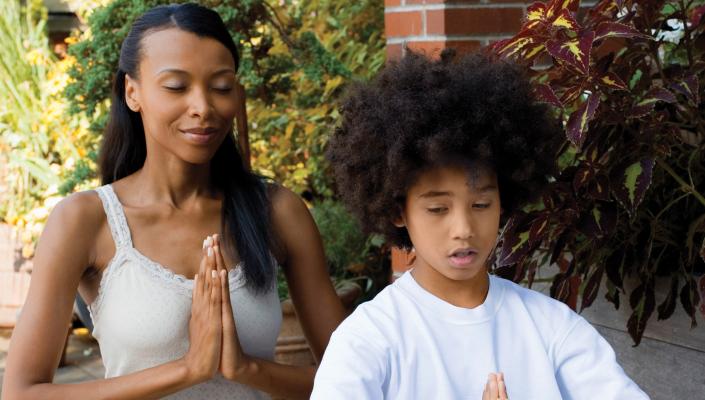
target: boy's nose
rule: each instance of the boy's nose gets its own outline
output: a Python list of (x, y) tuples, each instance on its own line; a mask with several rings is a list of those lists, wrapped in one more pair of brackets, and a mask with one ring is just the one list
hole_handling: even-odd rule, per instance
[(453, 239), (466, 239), (474, 237), (474, 231), (473, 227), (474, 223), (472, 216), (468, 213), (458, 213), (453, 219)]

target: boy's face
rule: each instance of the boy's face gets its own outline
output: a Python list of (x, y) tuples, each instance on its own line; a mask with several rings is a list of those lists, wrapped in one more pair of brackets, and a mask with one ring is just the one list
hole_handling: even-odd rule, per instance
[(415, 269), (423, 269), (437, 278), (455, 281), (466, 281), (486, 273), (485, 263), (497, 240), (501, 210), (498, 186), (495, 174), (487, 168), (467, 168), (449, 166), (434, 168), (423, 173), (408, 191), (402, 218), (397, 225), (406, 226), (416, 253)]

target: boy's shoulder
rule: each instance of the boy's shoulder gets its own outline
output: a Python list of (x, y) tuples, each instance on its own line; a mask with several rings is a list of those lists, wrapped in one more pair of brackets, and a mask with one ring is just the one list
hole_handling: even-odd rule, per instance
[(504, 288), (503, 310), (519, 308), (529, 313), (533, 318), (546, 322), (551, 321), (556, 324), (560, 325), (571, 324), (581, 317), (567, 305), (537, 290), (525, 287), (506, 279), (495, 276), (492, 276), (492, 283), (500, 285)]

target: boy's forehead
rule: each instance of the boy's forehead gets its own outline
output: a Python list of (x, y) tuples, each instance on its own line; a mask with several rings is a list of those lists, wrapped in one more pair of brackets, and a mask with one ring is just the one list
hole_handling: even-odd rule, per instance
[(429, 192), (456, 192), (462, 190), (480, 191), (497, 190), (497, 183), (496, 174), (489, 167), (478, 165), (467, 165), (465, 166), (443, 166), (430, 168), (420, 173), (418, 177), (409, 189), (409, 194), (419, 196)]

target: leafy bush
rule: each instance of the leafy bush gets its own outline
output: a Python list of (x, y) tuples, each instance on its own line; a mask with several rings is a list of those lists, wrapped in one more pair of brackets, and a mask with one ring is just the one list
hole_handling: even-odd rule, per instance
[[(332, 0), (282, 1), (275, 5), (261, 0), (202, 0), (197, 2), (219, 11), (241, 51), (240, 78), (247, 90), (253, 168), (264, 175), (274, 178), (299, 193), (307, 192), (316, 197), (332, 197), (322, 154), (327, 137), (337, 118), (336, 98), (344, 85), (352, 79), (370, 77), (384, 64), (383, 6), (378, 1), (340, 2)], [(98, 134), (106, 122), (111, 79), (117, 66), (120, 45), (134, 19), (153, 6), (174, 2), (163, 0), (114, 0), (103, 8), (98, 8), (87, 16), (88, 30), (77, 37), (68, 52), (78, 60), (69, 72), (72, 80), (66, 90), (72, 112), (90, 116), (94, 120), (93, 129)]]
[[(581, 309), (592, 304), (606, 275), (607, 299), (619, 308), (621, 294), (627, 295), (632, 312), (627, 329), (637, 345), (654, 310), (660, 320), (671, 317), (679, 301), (696, 326), (696, 308), (705, 294), (705, 277), (696, 278), (705, 271), (705, 151), (705, 114), (703, 96), (705, 25), (703, 0), (663, 1), (601, 0), (580, 19), (576, 17), (579, 1), (552, 1), (530, 5), (524, 26), (516, 36), (493, 45), (497, 53), (525, 64), (533, 77), (538, 97), (552, 105), (564, 124), (567, 141), (557, 156), (562, 168), (539, 203), (512, 218), (506, 228), (498, 262), (498, 272), (518, 281), (527, 278), (530, 285), (539, 266), (557, 264), (560, 268), (551, 288), (551, 295), (573, 305), (578, 291), (582, 292)], [(654, 287), (656, 279), (668, 280), (670, 291), (657, 307)], [(626, 277), (639, 277), (636, 289), (623, 286)], [(705, 304), (699, 310), (705, 316)]]
[(76, 116), (68, 116), (63, 90), (67, 83), (66, 71), (72, 63), (72, 59), (56, 60), (49, 47), (45, 29), (47, 14), (40, 0), (32, 0), (21, 6), (19, 1), (7, 1), (0, 3), (0, 95), (4, 99), (0, 106), (0, 176), (2, 188), (0, 206), (0, 219), (23, 230), (21, 236), (24, 243), (23, 256), (32, 257), (34, 242), (39, 234), (50, 209), (60, 199), (59, 186), (65, 175), (65, 168), (90, 166), (90, 160), (83, 148), (92, 146), (93, 137), (88, 134), (86, 120)]

